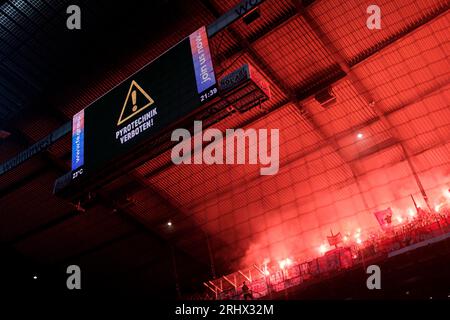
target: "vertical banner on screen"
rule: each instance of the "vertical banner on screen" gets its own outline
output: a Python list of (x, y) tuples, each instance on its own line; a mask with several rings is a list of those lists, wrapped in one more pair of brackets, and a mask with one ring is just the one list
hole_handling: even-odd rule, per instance
[(84, 164), (84, 109), (74, 115), (73, 119), (72, 128), (72, 171), (76, 170)]
[(215, 84), (216, 82), (210, 53), (206, 28), (203, 26), (189, 36), (190, 40), (191, 49), (195, 72), (198, 93), (201, 93)]

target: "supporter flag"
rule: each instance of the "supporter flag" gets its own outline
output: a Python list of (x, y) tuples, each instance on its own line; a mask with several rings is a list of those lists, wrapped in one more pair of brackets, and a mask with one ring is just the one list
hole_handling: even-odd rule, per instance
[(335, 235), (331, 234), (331, 236), (327, 236), (327, 239), (330, 246), (335, 246), (336, 248), (338, 244), (342, 242), (342, 237), (340, 232)]
[(391, 208), (387, 208), (387, 209), (381, 211), (375, 212), (375, 216), (382, 229), (384, 230), (388, 229), (391, 225), (392, 219), (392, 212)]

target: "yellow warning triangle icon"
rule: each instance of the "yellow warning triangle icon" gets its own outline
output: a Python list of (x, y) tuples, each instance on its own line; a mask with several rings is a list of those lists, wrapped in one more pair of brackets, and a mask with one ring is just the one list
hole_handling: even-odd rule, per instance
[(137, 82), (133, 80), (128, 91), (117, 125), (120, 125), (138, 114), (154, 103), (154, 101), (145, 90), (141, 88)]

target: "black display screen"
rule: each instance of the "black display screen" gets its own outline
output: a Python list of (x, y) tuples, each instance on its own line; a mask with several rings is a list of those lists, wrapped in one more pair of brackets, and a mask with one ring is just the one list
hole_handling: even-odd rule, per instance
[(86, 108), (73, 117), (72, 144), (72, 168), (73, 178), (83, 175), (94, 173), (119, 157), (125, 154), (138, 144), (154, 137), (162, 130), (178, 120), (188, 115), (205, 102), (217, 94), (216, 82), (208, 45), (206, 29), (202, 27), (169, 50)]

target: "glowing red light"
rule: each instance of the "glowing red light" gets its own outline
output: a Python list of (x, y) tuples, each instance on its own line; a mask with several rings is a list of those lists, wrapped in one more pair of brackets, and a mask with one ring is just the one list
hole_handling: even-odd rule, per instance
[(450, 200), (450, 189), (446, 190), (443, 190), (443, 193), (444, 197), (445, 197)]
[(281, 269), (283, 269), (292, 265), (292, 260), (290, 258), (286, 258), (286, 259), (279, 261), (279, 265)]
[(322, 244), (319, 248), (319, 252), (322, 254), (324, 254), (327, 250), (326, 245)]

